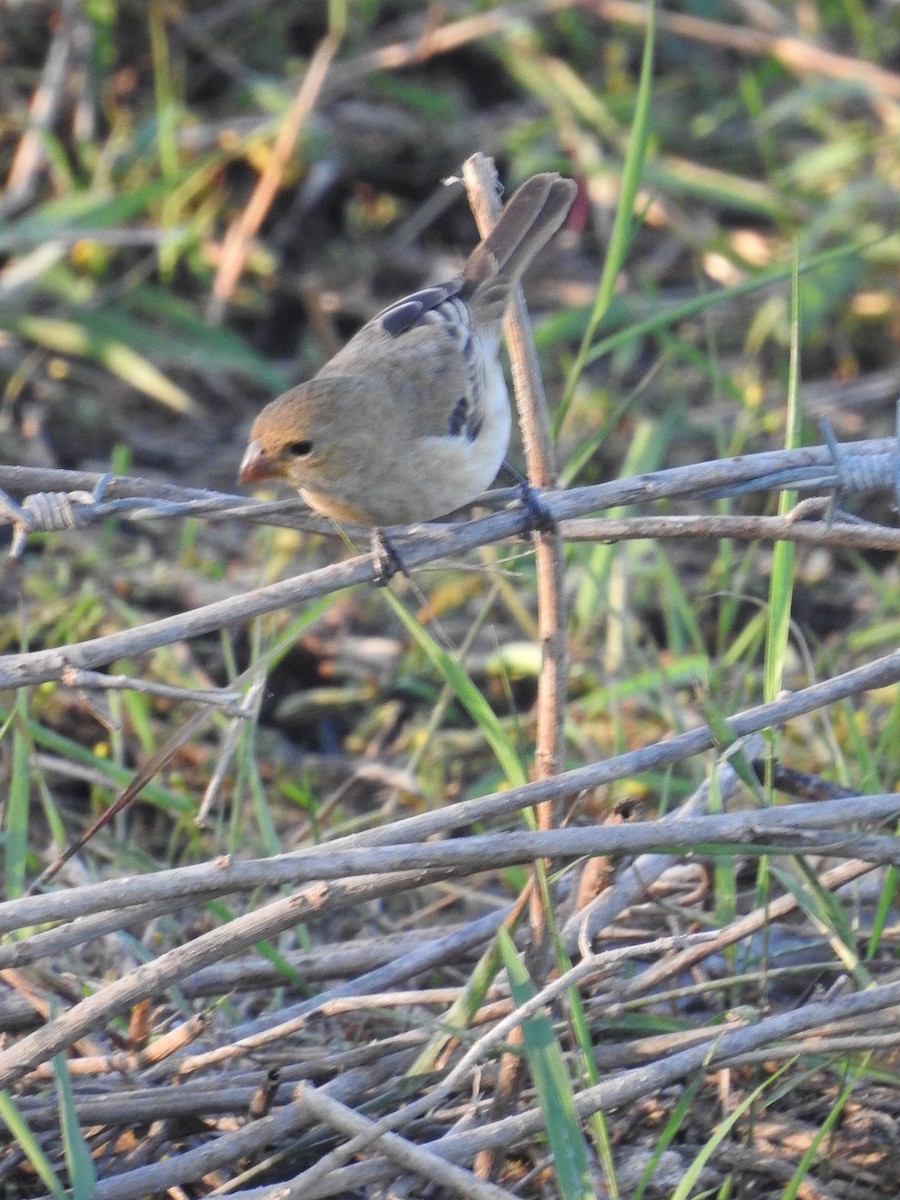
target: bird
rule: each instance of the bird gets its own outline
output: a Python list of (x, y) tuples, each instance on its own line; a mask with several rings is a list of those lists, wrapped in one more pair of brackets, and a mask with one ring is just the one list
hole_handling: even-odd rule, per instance
[(237, 477), (242, 485), (278, 478), (296, 489), (313, 510), (342, 523), (350, 522), (381, 529), (438, 519), (470, 503), (491, 485), (505, 459), (511, 428), (510, 404), (499, 352), (502, 322), (514, 286), (529, 264), (564, 222), (577, 190), (575, 181), (547, 171), (528, 178), (512, 195), (493, 230), (472, 250), (459, 277), (405, 296), (376, 315), (309, 380), (294, 387), (264, 407), (254, 421)]

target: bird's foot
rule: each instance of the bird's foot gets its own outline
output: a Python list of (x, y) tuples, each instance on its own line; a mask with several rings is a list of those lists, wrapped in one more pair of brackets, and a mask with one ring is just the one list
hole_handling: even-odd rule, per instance
[(518, 486), (519, 498), (522, 505), (529, 517), (530, 526), (528, 533), (549, 533), (556, 530), (557, 524), (549, 508), (536, 490), (526, 480), (520, 480)]
[(371, 546), (374, 562), (374, 584), (379, 587), (385, 587), (398, 572), (408, 577), (409, 572), (397, 547), (381, 528), (375, 528), (372, 533)]

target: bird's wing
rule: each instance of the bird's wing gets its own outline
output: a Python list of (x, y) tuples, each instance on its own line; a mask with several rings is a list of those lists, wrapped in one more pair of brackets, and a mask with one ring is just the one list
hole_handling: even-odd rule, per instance
[(485, 346), (473, 328), (470, 307), (458, 296), (464, 281), (457, 279), (419, 291), (394, 303), (368, 322), (321, 371), (320, 375), (361, 375), (381, 382), (403, 423), (403, 435), (414, 437), (448, 437), (475, 440), (484, 422), (486, 376), (484, 360)]
[[(415, 435), (426, 437), (448, 437), (475, 441), (484, 423), (486, 398), (485, 346), (473, 327), (471, 310), (463, 300), (454, 293), (421, 313), (416, 320), (399, 334), (390, 332), (395, 324), (394, 315), (390, 310), (387, 318), (390, 328), (382, 325), (390, 335), (392, 344), (385, 347), (395, 369), (392, 384), (397, 390), (405, 385), (409, 398), (408, 410), (414, 413)], [(404, 372), (403, 365), (412, 361), (422, 364), (418, 372)]]
[(446, 301), (459, 293), (463, 285), (463, 279), (460, 277), (442, 284), (429, 287), (405, 297), (389, 306), (374, 317), (370, 324), (379, 326), (392, 337), (397, 337), (411, 328), (421, 319), (423, 315), (436, 309)]

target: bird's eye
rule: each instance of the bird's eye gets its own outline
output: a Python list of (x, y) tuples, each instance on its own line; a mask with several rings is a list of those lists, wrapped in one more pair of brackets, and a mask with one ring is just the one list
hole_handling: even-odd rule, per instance
[(312, 440), (304, 439), (290, 443), (287, 448), (289, 453), (296, 458), (303, 458), (307, 457), (311, 454), (313, 447)]

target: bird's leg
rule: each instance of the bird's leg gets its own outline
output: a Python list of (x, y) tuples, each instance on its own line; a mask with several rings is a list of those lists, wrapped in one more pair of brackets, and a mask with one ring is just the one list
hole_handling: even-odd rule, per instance
[(381, 528), (375, 528), (372, 533), (371, 546), (374, 562), (374, 582), (377, 587), (386, 587), (393, 576), (399, 572), (408, 577), (409, 572), (397, 547)]

